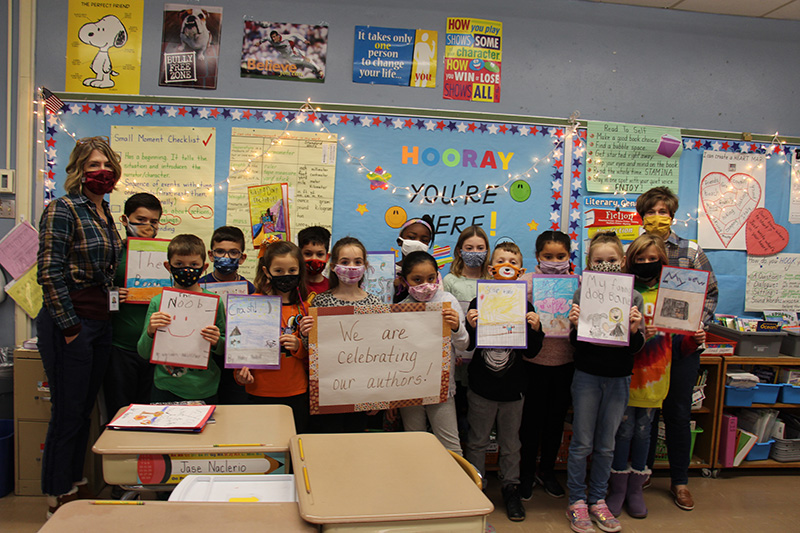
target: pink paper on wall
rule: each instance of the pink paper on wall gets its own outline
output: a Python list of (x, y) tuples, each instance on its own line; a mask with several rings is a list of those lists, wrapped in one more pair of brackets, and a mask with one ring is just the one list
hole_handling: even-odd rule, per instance
[(747, 219), (746, 228), (746, 250), (749, 255), (763, 256), (776, 254), (782, 251), (788, 245), (789, 237), (787, 229), (775, 222), (772, 214), (767, 208), (756, 208)]
[(26, 221), (15, 226), (0, 242), (0, 263), (9, 273), (15, 280), (21, 276), (36, 263), (39, 242), (37, 230)]

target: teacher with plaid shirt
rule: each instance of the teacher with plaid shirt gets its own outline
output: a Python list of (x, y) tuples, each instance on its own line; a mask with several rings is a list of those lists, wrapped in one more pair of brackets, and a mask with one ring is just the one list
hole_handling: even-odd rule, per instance
[(105, 373), (111, 348), (111, 330), (109, 292), (120, 255), (121, 241), (113, 221), (105, 195), (113, 190), (122, 173), (119, 155), (112, 151), (107, 138), (92, 137), (78, 140), (66, 167), (67, 176), (64, 186), (67, 194), (54, 200), (46, 208), (39, 223), (38, 281), (43, 288), (44, 304), (37, 318), (38, 346), (51, 392), (51, 415), (43, 454), (42, 475), (42, 492), (48, 496), (49, 516), (62, 504), (81, 496), (90, 497), (83, 472), (90, 425), (90, 416)]

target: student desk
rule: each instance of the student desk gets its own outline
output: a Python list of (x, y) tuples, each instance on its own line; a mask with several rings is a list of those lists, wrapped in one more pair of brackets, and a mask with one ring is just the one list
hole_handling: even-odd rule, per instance
[(493, 505), (432, 434), (420, 432), (391, 432), (354, 434), (306, 434), (292, 437), (290, 447), (297, 490), (300, 516), (308, 522), (321, 525), (324, 532), (381, 531), (451, 531), (484, 533), (486, 516), (494, 510)]
[(107, 484), (129, 486), (151, 486), (168, 485), (170, 490), (187, 474), (244, 474), (287, 473), (289, 439), (296, 434), (291, 408), (283, 405), (220, 405), (214, 412), (214, 423), (209, 423), (201, 433), (184, 433), (145, 431), (105, 430), (92, 448), (103, 459), (103, 476)]
[(147, 501), (142, 505), (95, 505), (92, 500), (78, 500), (64, 505), (42, 526), (41, 533), (84, 533), (88, 531), (113, 531), (117, 533), (141, 533), (147, 531), (168, 531), (172, 533), (197, 533), (227, 531), (276, 531), (290, 533), (309, 533), (318, 531), (318, 527), (301, 520), (295, 503), (203, 503)]

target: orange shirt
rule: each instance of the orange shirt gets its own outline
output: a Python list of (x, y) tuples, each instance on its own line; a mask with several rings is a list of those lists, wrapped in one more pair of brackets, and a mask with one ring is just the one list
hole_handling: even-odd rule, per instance
[[(308, 352), (301, 340), (299, 349), (294, 352), (282, 349), (281, 353), (280, 368), (276, 370), (258, 369), (250, 369), (255, 382), (245, 386), (246, 391), (254, 396), (269, 397), (288, 397), (305, 393), (308, 388)], [(288, 304), (282, 304), (281, 334), (291, 334), (301, 339), (298, 328), (298, 324), (303, 315), (298, 305)]]

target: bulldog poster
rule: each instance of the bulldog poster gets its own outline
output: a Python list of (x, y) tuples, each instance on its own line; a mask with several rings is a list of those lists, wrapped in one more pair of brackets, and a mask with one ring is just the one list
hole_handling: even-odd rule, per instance
[(216, 89), (222, 18), (222, 7), (175, 4), (165, 4), (159, 80), (159, 86), (172, 86)]
[(327, 53), (328, 26), (317, 25), (282, 23), (245, 20), (244, 25), (241, 66), (241, 77), (284, 79), (295, 81), (324, 83)]

